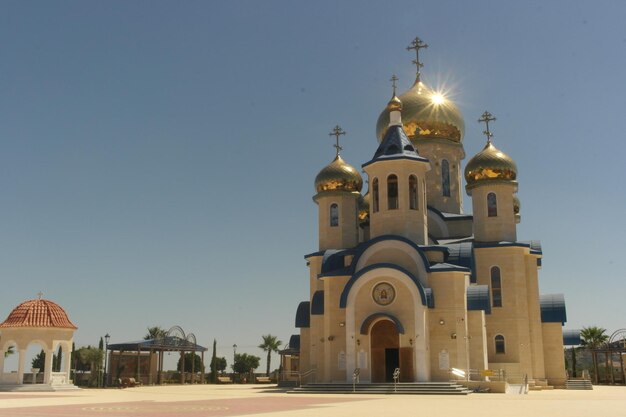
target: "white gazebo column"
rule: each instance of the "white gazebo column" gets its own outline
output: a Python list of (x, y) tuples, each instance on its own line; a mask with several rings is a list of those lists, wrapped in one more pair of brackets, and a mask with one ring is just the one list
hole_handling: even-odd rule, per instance
[(50, 384), (51, 382), (51, 377), (53, 362), (54, 351), (52, 350), (46, 350), (45, 353), (45, 362), (44, 379), (43, 383), (46, 384)]
[(4, 378), (4, 361), (5, 363), (4, 356), (4, 352), (0, 352), (1, 353), (0, 356), (0, 382), (3, 382)]
[(70, 381), (71, 359), (71, 346), (70, 344), (66, 344), (63, 348), (63, 353), (64, 359), (63, 357), (62, 363), (64, 360), (64, 367), (63, 372), (67, 373), (66, 374), (66, 380), (69, 385)]
[(27, 351), (24, 349), (20, 349), (19, 352), (18, 367), (17, 384), (19, 385), (23, 384), (24, 374), (24, 369), (26, 353)]

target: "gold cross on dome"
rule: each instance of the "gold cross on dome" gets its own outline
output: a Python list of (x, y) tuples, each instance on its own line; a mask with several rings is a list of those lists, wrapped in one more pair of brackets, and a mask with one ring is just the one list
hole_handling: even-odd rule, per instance
[(394, 74), (393, 74), (390, 80), (392, 82), (393, 92), (393, 96), (397, 95), (396, 94), (396, 82), (400, 79)]
[(337, 124), (329, 134), (329, 136), (335, 136), (336, 138), (336, 143), (337, 144), (333, 145), (336, 149), (337, 151), (337, 155), (339, 155), (339, 152), (343, 149), (339, 144), (339, 138), (341, 135), (345, 135), (347, 133), (338, 125)]
[(490, 131), (489, 128), (489, 122), (491, 121), (495, 121), (496, 119), (490, 112), (486, 111), (482, 114), (482, 115), (478, 121), (480, 123), (484, 122), (486, 126), (486, 130), (482, 132), (487, 136), (488, 143), (489, 142), (490, 142), (493, 135)]
[(422, 41), (419, 37), (416, 37), (406, 49), (408, 51), (415, 50), (416, 54), (416, 59), (411, 62), (416, 65), (417, 71), (417, 77), (419, 81), (420, 73), (420, 69), (424, 65), (420, 62), (419, 57), (419, 50), (428, 48), (428, 45)]

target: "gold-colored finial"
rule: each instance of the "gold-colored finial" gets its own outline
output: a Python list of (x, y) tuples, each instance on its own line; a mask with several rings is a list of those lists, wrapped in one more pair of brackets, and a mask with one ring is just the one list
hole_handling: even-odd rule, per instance
[(338, 156), (340, 151), (343, 149), (339, 144), (339, 138), (341, 135), (345, 135), (347, 133), (338, 125), (337, 124), (329, 134), (329, 136), (335, 136), (336, 138), (336, 143), (337, 144), (333, 145), (336, 149), (336, 155)]
[(489, 122), (491, 121), (495, 121), (496, 119), (490, 112), (486, 111), (482, 114), (482, 115), (480, 119), (478, 119), (479, 124), (480, 123), (484, 122), (486, 126), (486, 130), (482, 132), (487, 136), (487, 140), (489, 144), (491, 141), (491, 137), (494, 135), (490, 132), (489, 127)]
[(419, 37), (416, 37), (406, 49), (408, 51), (415, 50), (416, 55), (416, 59), (411, 62), (416, 65), (416, 69), (417, 71), (416, 76), (416, 80), (420, 82), (420, 68), (423, 67), (423, 63), (420, 62), (419, 57), (419, 50), (428, 48), (428, 45), (422, 41)]
[(396, 96), (396, 82), (400, 79), (394, 74), (393, 74), (390, 80), (392, 82), (393, 92), (393, 96)]

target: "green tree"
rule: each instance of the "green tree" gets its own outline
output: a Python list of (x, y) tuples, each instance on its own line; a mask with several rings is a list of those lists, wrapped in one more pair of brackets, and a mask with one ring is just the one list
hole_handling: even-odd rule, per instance
[[(31, 367), (36, 368), (40, 370), (40, 372), (44, 372), (45, 368), (45, 357), (46, 355), (43, 349), (31, 360)], [(53, 354), (53, 359), (52, 370), (55, 371), (60, 368), (61, 354)]]
[(262, 336), (263, 342), (258, 347), (267, 353), (267, 360), (266, 375), (269, 376), (270, 371), (271, 357), (272, 352), (278, 352), (279, 348), (283, 341), (278, 340), (277, 337), (269, 334)]
[(213, 365), (215, 368), (215, 373), (222, 372), (226, 369), (227, 365), (227, 362), (225, 357), (214, 357), (216, 358), (212, 358), (211, 366), (213, 370)]
[(241, 354), (235, 354), (234, 359), (233, 371), (240, 374), (245, 374), (249, 373), (258, 368), (260, 361), (260, 357), (243, 353)]
[(580, 334), (582, 341), (581, 345), (591, 351), (594, 371), (594, 382), (597, 383), (598, 381), (598, 370), (597, 353), (595, 350), (601, 347), (605, 343), (606, 343), (609, 337), (606, 333), (606, 329), (596, 326), (588, 326), (590, 327), (585, 327), (581, 330)]
[[(185, 363), (184, 370), (186, 372), (192, 372), (192, 360), (194, 361), (193, 366), (193, 371), (198, 372), (204, 372), (204, 366), (201, 357), (193, 352), (189, 352), (184, 354), (184, 365)], [(182, 356), (178, 361), (177, 365), (177, 369), (180, 373), (182, 370)]]
[(163, 338), (167, 335), (167, 331), (161, 327), (159, 326), (156, 326), (147, 328), (148, 332), (144, 337), (144, 340), (159, 339)]
[(211, 376), (210, 374), (211, 382), (212, 383), (216, 383), (217, 381), (217, 377), (216, 348), (216, 339), (214, 339), (213, 344), (212, 355), (211, 359), (210, 368)]
[(100, 350), (100, 349), (88, 346), (81, 348), (76, 351), (78, 361), (82, 370), (89, 369), (91, 375), (89, 381), (89, 386), (98, 386), (102, 380), (99, 377), (102, 368), (104, 357), (104, 351)]

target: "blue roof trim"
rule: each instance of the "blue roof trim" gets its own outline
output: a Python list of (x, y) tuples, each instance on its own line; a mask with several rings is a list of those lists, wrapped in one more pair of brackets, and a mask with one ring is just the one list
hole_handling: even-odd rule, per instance
[(386, 132), (371, 161), (367, 162), (364, 166), (381, 159), (393, 159), (402, 158), (413, 159), (427, 162), (428, 159), (420, 156), (412, 143), (404, 131), (402, 125), (394, 125), (388, 127)]
[(434, 213), (443, 220), (447, 222), (447, 221), (468, 220), (472, 220), (474, 215), (462, 214), (450, 213), (442, 212), (432, 206), (428, 205), (427, 210), (431, 211)]
[(411, 279), (418, 289), (420, 294), (422, 305), (428, 306), (426, 295), (424, 289), (419, 281), (411, 272), (397, 265), (388, 263), (379, 263), (370, 265), (362, 269), (356, 274), (351, 277), (346, 284), (340, 298), (340, 308), (345, 308), (347, 303), (347, 299), (352, 286), (360, 277), (371, 270), (385, 268), (393, 269), (401, 272), (408, 276)]
[(467, 300), (467, 311), (479, 311), (481, 310), (485, 311), (485, 314), (491, 314), (491, 303), (489, 285), (472, 285), (467, 288), (466, 296)]
[(446, 245), (449, 251), (449, 255), (446, 262), (456, 265), (462, 266), (471, 270), (470, 281), (472, 283), (476, 283), (475, 261), (472, 242), (463, 242), (459, 243), (454, 243)]
[(311, 315), (323, 315), (324, 313), (324, 291), (322, 290), (317, 290), (313, 295), (311, 305)]
[(363, 322), (360, 328), (360, 335), (367, 335), (371, 322), (378, 318), (386, 318), (390, 320), (394, 323), (397, 330), (399, 334), (404, 334), (405, 332), (404, 328), (401, 322), (394, 316), (390, 314), (386, 313), (374, 313), (367, 317)]
[(435, 308), (435, 303), (434, 294), (431, 288), (426, 288), (424, 289), (426, 296), (427, 300), (427, 304), (428, 308)]
[(581, 330), (577, 329), (575, 330), (564, 330), (563, 333), (563, 345), (566, 346), (578, 346), (582, 345)]
[(300, 335), (296, 334), (295, 335), (291, 335), (288, 346), (289, 348), (299, 350), (300, 348)]
[(430, 161), (426, 158), (419, 156), (414, 157), (402, 155), (399, 155), (395, 156), (382, 156), (372, 160), (366, 163), (362, 164), (362, 168), (364, 168), (376, 162), (385, 161), (400, 160), (404, 159), (405, 160), (411, 160), (423, 162), (428, 162)]
[(430, 264), (422, 249), (416, 244), (412, 241), (402, 236), (396, 235), (382, 235), (372, 239), (371, 239), (358, 245), (353, 252), (354, 256), (352, 262), (350, 266), (351, 270), (351, 273), (354, 273), (355, 268), (358, 261), (363, 253), (370, 247), (380, 242), (390, 240), (395, 240), (400, 241), (407, 244), (416, 250), (422, 259), (423, 263), (429, 273), (430, 271)]
[(299, 304), (297, 309), (295, 323), (295, 327), (300, 328), (310, 328), (310, 301), (304, 301)]
[(472, 272), (469, 268), (461, 266), (451, 264), (447, 263), (438, 263), (430, 267), (431, 272)]
[(346, 254), (346, 250), (326, 250), (324, 253), (321, 268), (321, 272), (322, 274), (339, 269), (344, 268), (344, 259)]
[(479, 248), (506, 247), (514, 246), (519, 247), (525, 247), (529, 248), (531, 253), (540, 255), (542, 254), (541, 245), (539, 241), (523, 241), (511, 242), (504, 241), (500, 242), (474, 242), (474, 247)]
[(540, 296), (541, 320), (544, 323), (559, 323), (563, 324), (567, 321), (565, 303), (563, 294), (548, 294)]

